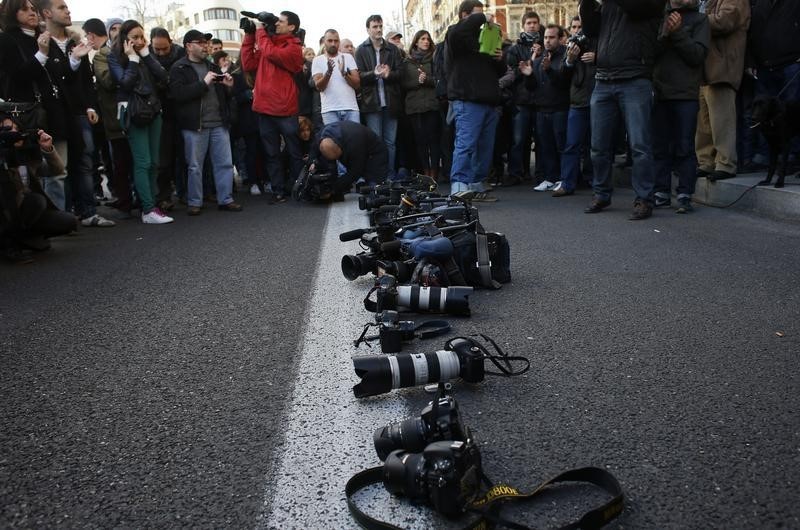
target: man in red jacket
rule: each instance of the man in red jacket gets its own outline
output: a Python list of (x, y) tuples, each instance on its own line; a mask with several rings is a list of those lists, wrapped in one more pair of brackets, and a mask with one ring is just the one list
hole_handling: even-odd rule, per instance
[(285, 202), (287, 184), (283, 158), (280, 152), (282, 136), (289, 156), (290, 176), (291, 183), (299, 175), (303, 164), (301, 146), (298, 134), (298, 90), (293, 76), (302, 70), (304, 63), (301, 40), (297, 35), (300, 25), (299, 15), (289, 11), (282, 11), (278, 17), (267, 13), (258, 14), (259, 20), (267, 22), (256, 30), (252, 24), (245, 28), (245, 35), (242, 43), (241, 54), (243, 70), (257, 72), (253, 94), (253, 110), (258, 114), (260, 135), (267, 155), (266, 165), (271, 184), (274, 201), (278, 203)]

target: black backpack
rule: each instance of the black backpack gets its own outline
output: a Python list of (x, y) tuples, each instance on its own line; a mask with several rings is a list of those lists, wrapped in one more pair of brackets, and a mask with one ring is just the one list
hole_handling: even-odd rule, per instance
[(463, 275), (467, 285), (492, 289), (499, 289), (503, 283), (511, 282), (510, 259), (510, 248), (506, 235), (496, 232), (486, 232), (480, 223), (476, 222), (469, 228), (450, 237), (454, 247), (454, 259)]

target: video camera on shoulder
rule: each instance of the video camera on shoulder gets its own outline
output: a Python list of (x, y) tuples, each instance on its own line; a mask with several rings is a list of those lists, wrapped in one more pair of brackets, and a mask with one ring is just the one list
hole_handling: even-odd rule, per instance
[[(275, 34), (276, 28), (276, 24), (279, 19), (279, 17), (269, 12), (261, 12), (257, 13), (246, 11), (240, 11), (241, 14), (248, 19), (256, 19), (264, 25), (267, 33), (271, 35)], [(240, 27), (247, 32), (249, 25), (247, 29), (241, 26), (245, 25), (244, 19), (240, 23)], [(254, 24), (252, 27), (253, 31), (255, 30)], [(251, 20), (249, 24), (252, 24)]]

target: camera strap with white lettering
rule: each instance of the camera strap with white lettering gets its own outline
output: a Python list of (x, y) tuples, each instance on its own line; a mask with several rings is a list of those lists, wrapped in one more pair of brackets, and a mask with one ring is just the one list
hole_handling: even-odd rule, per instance
[[(624, 510), (624, 497), (622, 489), (615, 477), (604, 469), (593, 467), (572, 469), (544, 482), (530, 493), (522, 493), (514, 487), (502, 484), (493, 485), (481, 471), (482, 481), (489, 486), (489, 490), (478, 499), (469, 504), (465, 509), (465, 513), (479, 514), (479, 518), (470, 523), (464, 530), (487, 530), (498, 526), (518, 530), (531, 530), (532, 527), (506, 520), (499, 515), (502, 506), (518, 501), (530, 501), (555, 484), (570, 482), (580, 482), (592, 484), (603, 490), (612, 496), (610, 500), (584, 514), (581, 518), (561, 527), (560, 530), (588, 529), (598, 529), (606, 525)], [(378, 466), (359, 472), (348, 480), (345, 490), (349, 510), (356, 521), (367, 530), (403, 530), (402, 528), (376, 519), (366, 514), (355, 505), (353, 495), (360, 490), (383, 481), (383, 466)]]

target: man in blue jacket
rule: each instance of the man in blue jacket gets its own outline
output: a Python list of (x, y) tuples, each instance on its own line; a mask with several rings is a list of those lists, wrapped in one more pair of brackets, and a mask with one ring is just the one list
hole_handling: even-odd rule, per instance
[(597, 42), (597, 59), (596, 84), (591, 103), (592, 158), (594, 168), (593, 201), (585, 213), (598, 213), (611, 204), (614, 137), (608, 132), (615, 130), (620, 114), (624, 121), (633, 156), (632, 184), (636, 195), (631, 221), (645, 219), (652, 215), (654, 178), (651, 131), (651, 119), (653, 95), (652, 77), (657, 39), (665, 8), (665, 0), (584, 0), (580, 7), (584, 34)]

